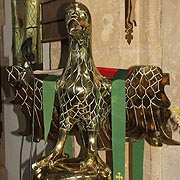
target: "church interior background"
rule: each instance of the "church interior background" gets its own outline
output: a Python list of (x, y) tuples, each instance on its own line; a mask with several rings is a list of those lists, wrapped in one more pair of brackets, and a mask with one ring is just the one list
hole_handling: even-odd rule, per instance
[[(171, 102), (171, 106), (180, 107), (179, 95), (180, 85), (180, 75), (179, 71), (180, 67), (180, 13), (179, 8), (180, 4), (179, 0), (136, 0), (135, 13), (137, 26), (133, 30), (133, 40), (129, 46), (125, 38), (125, 0), (98, 0), (94, 1), (90, 0), (78, 0), (86, 5), (90, 10), (92, 18), (92, 49), (96, 67), (124, 68), (126, 69), (135, 65), (145, 65), (150, 64), (159, 66), (165, 72), (170, 74), (170, 86), (165, 87), (166, 93)], [(19, 121), (17, 117), (17, 112), (20, 112), (20, 107), (14, 107), (10, 102), (12, 94), (5, 82), (4, 72), (2, 69), (1, 74), (1, 101), (2, 105), (1, 110), (2, 132), (2, 136), (0, 140), (0, 180), (12, 180), (16, 179), (23, 180), (28, 177), (28, 163), (30, 143), (28, 139), (24, 138), (13, 133), (19, 126)], [(180, 146), (169, 146), (165, 145), (159, 148), (150, 146), (145, 143), (144, 160), (144, 180), (176, 180), (180, 178), (179, 168), (180, 168)], [(0, 55), (1, 68), (13, 64), (12, 57), (11, 45), (12, 39), (12, 20), (11, 1), (2, 1), (0, 3)], [(61, 41), (43, 43), (43, 55), (44, 69), (57, 69), (59, 62)], [(178, 129), (173, 132), (173, 139), (180, 140), (180, 134)], [(41, 151), (43, 144), (39, 143), (37, 151)], [(22, 116), (21, 119), (23, 122), (24, 117), (18, 113), (18, 116)], [(50, 65), (48, 64), (50, 55), (51, 62)], [(6, 92), (4, 92), (4, 86), (7, 86)], [(128, 180), (128, 172), (126, 172), (126, 179)], [(180, 108), (176, 115), (180, 114)], [(128, 156), (126, 165), (128, 167)]]

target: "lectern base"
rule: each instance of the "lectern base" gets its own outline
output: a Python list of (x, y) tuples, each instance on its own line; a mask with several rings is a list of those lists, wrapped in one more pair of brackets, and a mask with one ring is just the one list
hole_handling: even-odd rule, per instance
[(34, 180), (111, 180), (111, 177), (104, 177), (100, 175), (94, 174), (90, 172), (78, 173), (73, 173), (64, 171), (61, 171), (57, 172), (44, 172), (37, 174), (34, 178)]

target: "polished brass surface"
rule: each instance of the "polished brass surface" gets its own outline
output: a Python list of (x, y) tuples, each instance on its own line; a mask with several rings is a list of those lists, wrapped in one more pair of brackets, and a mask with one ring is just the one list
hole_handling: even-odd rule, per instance
[(33, 40), (32, 50), (35, 56), (34, 63), (38, 64), (42, 63), (41, 54), (42, 56), (41, 49), (41, 38), (40, 13), (40, 1), (38, 0), (11, 0), (12, 8), (12, 35), (13, 39), (12, 40), (13, 60), (13, 64), (16, 65), (23, 65), (23, 57), (21, 51), (21, 46), (22, 44), (26, 39), (31, 37)]
[(153, 66), (147, 65), (149, 66), (145, 66), (135, 67), (131, 74), (128, 77), (126, 81), (126, 106), (127, 110), (126, 127), (126, 132), (127, 140), (131, 142), (137, 141), (143, 138), (145, 138), (148, 143), (153, 146), (162, 146), (163, 144), (174, 145), (180, 145), (180, 143), (172, 139), (172, 130), (168, 124), (168, 120), (170, 119), (171, 113), (170, 108), (169, 110), (170, 105), (170, 101), (165, 93), (164, 87), (169, 84), (169, 77), (167, 74), (163, 74), (161, 69), (157, 66)]
[[(47, 156), (41, 160), (33, 164), (33, 168), (36, 174), (36, 178), (43, 177), (43, 173), (44, 169), (48, 169), (52, 171), (58, 168), (66, 170), (68, 174), (76, 176), (76, 173), (82, 174), (82, 180), (84, 175), (89, 176), (89, 179), (99, 178), (101, 179), (105, 178), (107, 179), (111, 177), (111, 171), (106, 164), (100, 157), (98, 154), (97, 140), (99, 131), (102, 128), (106, 128), (110, 121), (109, 122), (108, 116), (110, 112), (110, 82), (101, 76), (94, 64), (91, 51), (91, 18), (88, 10), (82, 3), (71, 3), (66, 9), (65, 18), (66, 26), (69, 37), (69, 56), (67, 64), (62, 75), (58, 80), (56, 90), (58, 95), (60, 107), (59, 126), (59, 135), (57, 143), (53, 151)], [(70, 163), (66, 162), (66, 157), (63, 153), (65, 142), (71, 128), (76, 124), (85, 130), (88, 136), (88, 154), (79, 162), (79, 166), (75, 163)], [(59, 171), (59, 178), (61, 178), (61, 174)]]
[[(164, 143), (167, 144), (180, 144), (177, 142), (171, 141), (172, 135), (172, 129), (168, 125), (168, 121), (171, 114), (171, 110), (177, 114), (177, 108), (173, 108), (169, 109), (170, 102), (165, 93), (164, 88), (165, 85), (169, 84), (169, 77), (165, 74), (162, 73), (161, 69), (155, 66), (140, 66), (129, 70), (131, 72), (126, 81), (126, 96), (127, 106), (127, 126), (126, 133), (128, 141), (137, 141), (140, 139), (145, 138), (151, 145), (160, 146)], [(25, 67), (11, 66), (6, 69), (8, 73), (8, 81), (12, 88), (15, 93), (15, 97), (12, 103), (18, 104), (22, 104), (22, 111), (25, 115), (26, 119), (26, 130), (18, 132), (21, 135), (30, 135), (31, 133), (32, 114), (31, 114), (33, 106), (32, 104), (33, 86), (33, 79)], [(44, 127), (43, 121), (42, 98), (42, 86), (44, 75), (35, 75), (35, 87), (36, 105), (34, 108), (35, 112), (35, 118), (34, 141), (39, 142), (43, 137), (43, 131)], [(49, 134), (49, 138), (54, 141), (56, 141), (58, 137), (59, 117), (60, 113), (58, 104), (56, 101), (54, 106), (51, 128)], [(98, 148), (103, 149), (111, 148), (110, 143), (111, 145), (111, 133), (106, 131), (100, 131), (99, 136), (104, 137), (99, 139), (107, 138), (105, 142), (98, 141)], [(87, 138), (80, 134), (78, 128), (74, 128), (73, 130), (76, 135), (79, 136), (79, 141), (82, 142), (82, 138)], [(179, 116), (176, 115), (176, 120), (179, 121)], [(104, 144), (106, 141), (106, 145)], [(83, 145), (86, 146), (87, 144)]]
[[(49, 137), (57, 142), (53, 151), (47, 156), (33, 164), (36, 179), (53, 179), (74, 178), (78, 177), (81, 179), (87, 178), (91, 179), (95, 178), (104, 179), (111, 179), (111, 171), (98, 155), (98, 149), (106, 150), (111, 148), (111, 128), (110, 124), (111, 98), (111, 80), (101, 76), (94, 64), (91, 49), (91, 21), (90, 14), (86, 7), (80, 3), (71, 3), (66, 10), (66, 25), (69, 38), (69, 56), (67, 65), (62, 74), (59, 78), (56, 84), (56, 98)], [(162, 146), (163, 144), (174, 145), (179, 145), (180, 143), (172, 139), (172, 130), (168, 125), (168, 121), (171, 115), (170, 107), (170, 102), (165, 93), (164, 87), (169, 84), (169, 75), (163, 74), (161, 69), (156, 66), (149, 65), (145, 66), (140, 66), (129, 68), (129, 74), (126, 80), (126, 131), (127, 141), (135, 142), (143, 138), (151, 145), (156, 146)], [(32, 123), (32, 107), (35, 111), (35, 142), (43, 138), (42, 92), (42, 84), (43, 76), (32, 75), (28, 66), (27, 60), (31, 60), (27, 56), (23, 67), (13, 66), (7, 68), (8, 76), (8, 83), (12, 86), (15, 93), (14, 103), (21, 104), (23, 112), (28, 120), (26, 126), (30, 128)], [(70, 159), (64, 152), (64, 146), (67, 137), (72, 131), (79, 136), (79, 140), (81, 147), (85, 149), (83, 155), (76, 158)], [(33, 90), (35, 93), (35, 108), (32, 103)], [(31, 129), (24, 132), (27, 136), (27, 131), (32, 134)], [(119, 174), (117, 178), (121, 177)]]
[[(177, 125), (180, 126), (180, 108), (179, 107), (174, 105), (174, 106), (171, 107), (172, 112), (174, 113)], [(174, 125), (175, 125), (175, 124), (174, 123)]]
[[(44, 134), (43, 114), (42, 103), (42, 84), (44, 76), (42, 75), (36, 75), (36, 78), (34, 75), (32, 71), (32, 67), (35, 56), (33, 52), (32, 51), (32, 38), (29, 38), (23, 42), (20, 49), (21, 49), (21, 53), (23, 57), (23, 59), (22, 66), (10, 66), (6, 68), (8, 82), (12, 88), (13, 92), (14, 92), (15, 96), (11, 103), (15, 104), (19, 104), (21, 105), (21, 109), (25, 116), (26, 122), (26, 127), (24, 130), (20, 130), (17, 132), (21, 135), (26, 136), (33, 134), (34, 139), (32, 139), (36, 142), (38, 142), (43, 138)], [(34, 119), (34, 132), (32, 132), (32, 127), (33, 117)], [(33, 104), (34, 100), (35, 102), (35, 107)], [(34, 114), (32, 113), (34, 110)]]
[(46, 180), (71, 180), (69, 179), (77, 180), (109, 180), (108, 178), (102, 177), (98, 177), (97, 174), (93, 174), (92, 172), (84, 173), (83, 172), (79, 173), (72, 173), (65, 171), (56, 171), (52, 172), (52, 171), (48, 173), (48, 170), (44, 170), (43, 173), (43, 175), (38, 177), (35, 177), (34, 180), (39, 180), (37, 179)]

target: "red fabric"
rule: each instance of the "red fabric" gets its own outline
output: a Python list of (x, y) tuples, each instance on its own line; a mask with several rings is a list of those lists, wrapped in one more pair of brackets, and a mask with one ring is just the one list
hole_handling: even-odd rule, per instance
[(102, 76), (109, 77), (111, 78), (114, 77), (115, 74), (117, 73), (118, 69), (112, 68), (110, 68), (98, 67), (98, 69)]

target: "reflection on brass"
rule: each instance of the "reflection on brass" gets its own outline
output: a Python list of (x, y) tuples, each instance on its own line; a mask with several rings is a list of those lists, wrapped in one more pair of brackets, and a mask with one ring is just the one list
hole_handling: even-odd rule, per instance
[(136, 26), (135, 15), (135, 8), (136, 0), (125, 0), (125, 34), (126, 32), (125, 39), (127, 40), (128, 44), (130, 44), (133, 38), (133, 26)]
[[(66, 25), (69, 38), (69, 56), (67, 65), (62, 74), (59, 78), (56, 84), (56, 96), (49, 138), (56, 140), (57, 144), (52, 152), (37, 162), (32, 165), (35, 172), (35, 179), (47, 180), (62, 179), (86, 179), (90, 180), (111, 179), (111, 171), (104, 161), (98, 156), (98, 149), (106, 150), (111, 148), (111, 133), (109, 116), (111, 109), (111, 80), (101, 76), (94, 64), (91, 49), (91, 20), (89, 12), (85, 6), (80, 3), (71, 3), (66, 10)], [(162, 146), (163, 144), (174, 145), (179, 145), (180, 143), (172, 139), (172, 131), (167, 124), (169, 117), (170, 119), (171, 112), (169, 108), (170, 102), (165, 93), (164, 86), (169, 84), (169, 75), (163, 74), (160, 67), (148, 65), (135, 67), (129, 69), (129, 74), (126, 81), (126, 110), (127, 114), (126, 121), (126, 131), (127, 141), (133, 142), (144, 138), (150, 145), (157, 146)], [(26, 117), (28, 129), (24, 133), (31, 133), (32, 115), (32, 108), (34, 108), (35, 114), (35, 142), (43, 138), (43, 133), (42, 96), (42, 85), (43, 75), (39, 75), (32, 76), (30, 66), (26, 65), (30, 63), (29, 57), (24, 56), (25, 60), (23, 67), (17, 66), (12, 66), (7, 68), (8, 76), (8, 81), (15, 93), (14, 103), (21, 104), (22, 110)], [(64, 146), (67, 137), (72, 131), (79, 135), (78, 143), (85, 149), (83, 155), (79, 155), (77, 158), (70, 158), (64, 152)], [(35, 105), (34, 107), (32, 101), (33, 93), (33, 89), (35, 94)], [(117, 174), (117, 178), (122, 178), (121, 174)]]
[[(56, 89), (58, 96), (60, 106), (59, 127), (59, 135), (56, 146), (50, 154), (32, 165), (37, 179), (43, 179), (44, 176), (48, 179), (53, 179), (55, 172), (58, 168), (62, 173), (58, 172), (60, 180), (65, 170), (68, 178), (71, 178), (78, 173), (81, 178), (85, 176), (89, 179), (111, 179), (111, 171), (107, 165), (103, 161), (98, 154), (97, 140), (100, 129), (110, 127), (105, 124), (109, 124), (108, 116), (110, 111), (110, 82), (101, 76), (94, 64), (91, 51), (91, 18), (88, 10), (82, 3), (72, 3), (65, 9), (65, 21), (67, 30), (69, 37), (69, 55), (67, 65), (62, 75), (58, 80)], [(69, 160), (64, 154), (64, 147), (68, 134), (75, 124), (77, 125), (85, 130), (88, 136), (88, 151), (84, 158), (81, 158), (79, 162)]]
[[(32, 73), (32, 69), (30, 69), (30, 64), (31, 66), (33, 62), (35, 57), (33, 52), (32, 51), (32, 40), (33, 39), (29, 38), (27, 40), (23, 42), (21, 48), (21, 52), (23, 59), (22, 66), (10, 66), (6, 68), (6, 72), (8, 73), (8, 82), (12, 88), (13, 91), (15, 95), (15, 97), (11, 102), (14, 104), (20, 104), (22, 108), (21, 109), (25, 116), (26, 122), (26, 128), (22, 131), (17, 132), (21, 135), (26, 136), (33, 134), (34, 134), (34, 140), (35, 142), (39, 142), (43, 137), (44, 131), (43, 119), (42, 102), (42, 79), (45, 77), (42, 75), (36, 76), (35, 79)], [(34, 128), (34, 132), (32, 132), (32, 118), (34, 117)], [(35, 99), (35, 107), (33, 106), (33, 102)], [(33, 110), (34, 112), (34, 116), (33, 115)]]
[[(159, 67), (153, 66), (140, 66), (129, 70), (130, 74), (126, 82), (126, 92), (127, 96), (126, 100), (127, 104), (127, 141), (137, 141), (140, 139), (145, 137), (148, 142), (153, 145), (172, 144), (166, 140), (171, 139), (172, 130), (168, 128), (168, 119), (170, 118), (171, 112), (169, 108), (170, 102), (165, 94), (164, 90), (164, 86), (169, 83), (169, 78), (166, 74), (164, 75)], [(28, 72), (26, 68), (15, 66), (11, 66), (7, 68), (8, 76), (8, 81), (15, 93), (15, 98), (12, 102), (16, 104), (21, 104), (22, 110), (26, 117), (27, 128), (24, 132), (20, 132), (21, 135), (30, 135), (31, 123), (32, 113), (31, 115), (32, 107), (32, 99), (33, 81), (32, 77), (28, 75)], [(42, 86), (44, 75), (35, 75), (35, 87), (36, 105), (34, 108), (36, 112), (35, 115), (35, 140), (36, 142), (43, 138), (43, 122), (42, 99)], [(53, 116), (53, 121), (51, 125), (51, 129), (49, 134), (49, 138), (54, 141), (56, 141), (58, 136), (58, 125), (59, 107), (57, 106), (57, 102), (55, 102), (56, 106), (54, 107)], [(176, 115), (177, 122), (179, 118), (179, 112), (178, 108), (173, 106), (171, 109)], [(158, 138), (162, 143), (156, 143)], [(24, 74), (24, 78), (22, 80), (22, 74)], [(104, 131), (102, 131), (101, 135), (103, 135)], [(177, 144), (177, 142), (171, 142)]]
[(169, 119), (171, 115), (170, 106), (170, 102), (165, 93), (164, 88), (165, 85), (169, 84), (169, 77), (167, 74), (163, 74), (160, 68), (156, 66), (142, 66), (140, 67), (136, 67), (129, 76), (126, 82), (126, 86), (127, 120), (126, 133), (128, 141), (137, 141), (143, 138), (145, 138), (147, 142), (151, 145), (156, 146), (162, 146), (163, 143), (170, 145), (180, 145), (180, 143), (172, 139), (172, 129), (167, 126)]
[(12, 44), (13, 56), (13, 64), (16, 65), (22, 65), (23, 63), (23, 58), (21, 52), (21, 46), (25, 39), (30, 38), (32, 38), (32, 50), (35, 56), (35, 59), (33, 63), (39, 64), (42, 63), (41, 54), (41, 37), (40, 16), (40, 1), (38, 0), (13, 0), (11, 1), (12, 5), (12, 23), (13, 37), (12, 41), (13, 45)]
[[(92, 59), (90, 38), (91, 34), (91, 20), (89, 12), (85, 6), (79, 3), (73, 3), (68, 6), (66, 10), (66, 24), (70, 42), (68, 62), (63, 74), (57, 83), (57, 91), (60, 103), (59, 130), (59, 135), (57, 143), (52, 153), (36, 163), (33, 164), (33, 169), (35, 170), (37, 179), (41, 179), (41, 177), (48, 176), (48, 174), (42, 174), (45, 168), (51, 170), (50, 173), (53, 177), (53, 171), (57, 170), (57, 168), (68, 171), (66, 173), (72, 177), (72, 171), (74, 174), (78, 173), (83, 174), (80, 176), (88, 176), (91, 180), (91, 173), (94, 180), (94, 176), (108, 179), (111, 175), (111, 171), (98, 155), (97, 146), (97, 138), (99, 130), (107, 121), (107, 116), (110, 111), (110, 105), (106, 100), (110, 99), (109, 86), (108, 81), (101, 76), (93, 64), (93, 59)], [(77, 124), (87, 131), (88, 137), (88, 152), (86, 157), (79, 162), (66, 163), (66, 157), (63, 153), (64, 145), (69, 132), (75, 124)], [(59, 174), (59, 179), (64, 172)], [(48, 177), (48, 179), (52, 179), (52, 177)]]
[(175, 114), (176, 121), (179, 126), (180, 126), (180, 108), (174, 105), (174, 106), (171, 107), (172, 112)]
[[(31, 135), (32, 131), (32, 125), (31, 127), (32, 121), (32, 111), (33, 107), (35, 111), (34, 137), (34, 141), (36, 142), (40, 141), (43, 137), (44, 129), (43, 121), (42, 108), (42, 82), (39, 78), (35, 78), (35, 88), (34, 85), (34, 81), (30, 73), (24, 67), (16, 66), (11, 66), (6, 69), (8, 73), (8, 81), (14, 92), (15, 96), (15, 97), (11, 102), (11, 103), (16, 104), (20, 104), (22, 108), (21, 110), (25, 116), (26, 122), (26, 128), (22, 131), (17, 132), (21, 135), (26, 136)], [(36, 104), (35, 109), (33, 106), (33, 86), (35, 89), (35, 100)]]

